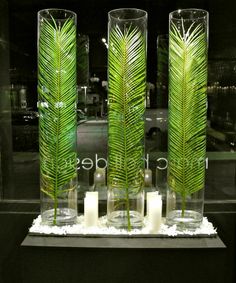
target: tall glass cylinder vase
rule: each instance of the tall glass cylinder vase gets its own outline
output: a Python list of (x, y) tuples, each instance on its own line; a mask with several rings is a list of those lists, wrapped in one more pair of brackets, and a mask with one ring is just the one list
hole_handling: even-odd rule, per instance
[(108, 101), (108, 177), (108, 200), (107, 209), (108, 225), (129, 230), (142, 227), (143, 223), (144, 205), (144, 194), (143, 190), (144, 180), (144, 119), (145, 105), (146, 83), (146, 42), (147, 14), (145, 11), (137, 9), (117, 9), (109, 12), (108, 35)]
[(76, 162), (77, 157), (76, 150), (76, 102), (77, 98), (76, 83), (76, 14), (70, 11), (58, 9), (48, 9), (39, 11), (38, 16), (38, 87), (39, 133), (40, 171), (41, 211), (42, 223), (50, 225), (65, 225), (75, 223), (77, 218), (77, 185)]
[(176, 224), (179, 229), (194, 229), (200, 226), (203, 216), (204, 194), (205, 170), (206, 139), (207, 83), (207, 61), (208, 39), (208, 14), (205, 10), (191, 9), (172, 11), (169, 18), (169, 112), (168, 153), (168, 183), (169, 191), (167, 195), (167, 224), (171, 225)]

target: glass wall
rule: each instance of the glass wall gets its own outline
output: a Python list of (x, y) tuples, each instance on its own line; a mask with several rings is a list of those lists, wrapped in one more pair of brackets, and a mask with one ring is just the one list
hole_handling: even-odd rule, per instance
[[(206, 202), (236, 202), (236, 43), (235, 39), (236, 21), (230, 4), (223, 7), (214, 1), (159, 1), (153, 0), (136, 2), (132, 1), (121, 1), (113, 5), (109, 0), (80, 2), (72, 0), (66, 2), (60, 1), (31, 1), (1, 0), (0, 5), (0, 121), (0, 202), (20, 202), (39, 201), (38, 117), (37, 102), (37, 12), (41, 9), (54, 7), (72, 10), (78, 14), (78, 67), (84, 79), (78, 79), (77, 132), (78, 157), (77, 164), (79, 185), (78, 190), (80, 200), (84, 195), (85, 190), (93, 190), (95, 169), (106, 167), (107, 143), (107, 12), (112, 9), (123, 7), (134, 7), (146, 10), (149, 16), (148, 29), (148, 80), (146, 100), (145, 134), (146, 168), (152, 170), (152, 187), (158, 186), (165, 195), (166, 187), (166, 171), (168, 116), (168, 13), (179, 8), (195, 7), (208, 10), (210, 18), (208, 80), (208, 119), (207, 136), (206, 185), (205, 196)], [(225, 19), (221, 18), (224, 13)]]

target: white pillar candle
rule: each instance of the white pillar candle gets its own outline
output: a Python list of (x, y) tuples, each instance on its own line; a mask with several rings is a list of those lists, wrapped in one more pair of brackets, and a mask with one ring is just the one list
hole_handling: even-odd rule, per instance
[(149, 213), (147, 221), (148, 221), (148, 228), (151, 234), (152, 233), (158, 233), (159, 230), (161, 225), (162, 219), (162, 202), (161, 195), (155, 195), (151, 197), (150, 196), (148, 200), (149, 204), (148, 203), (149, 209)]
[(97, 191), (93, 191), (91, 192), (86, 192), (86, 198), (94, 198), (98, 200), (98, 192)]
[(148, 218), (149, 215), (149, 207), (150, 199), (159, 195), (159, 192), (157, 191), (153, 191), (155, 192), (147, 192), (146, 197), (146, 214)]
[(88, 227), (97, 226), (98, 222), (98, 192), (88, 192), (87, 191), (86, 196), (84, 199), (84, 223), (85, 227)]

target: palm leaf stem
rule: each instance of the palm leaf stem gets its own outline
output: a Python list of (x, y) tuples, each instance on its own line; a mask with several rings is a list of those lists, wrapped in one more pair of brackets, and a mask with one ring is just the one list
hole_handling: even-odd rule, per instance
[(186, 203), (186, 195), (184, 194), (182, 194), (181, 210), (181, 217), (184, 218), (185, 217)]
[[(61, 68), (61, 56), (60, 49), (61, 51), (60, 34), (60, 27), (58, 30), (56, 25), (55, 27), (57, 30), (56, 35), (57, 41), (56, 39), (57, 44), (58, 54), (57, 62), (58, 70), (62, 69)], [(57, 191), (58, 190), (54, 189), (54, 213), (53, 224), (56, 225), (57, 223), (57, 216), (58, 198)], [(60, 85), (61, 87), (61, 80), (60, 73), (62, 72), (58, 72), (57, 75), (57, 101), (60, 101), (60, 96), (61, 90)], [(57, 114), (58, 120), (57, 118), (56, 128), (57, 138), (59, 134), (60, 122), (60, 109), (58, 106), (57, 110)], [(58, 137), (56, 140), (56, 151), (55, 149), (56, 155), (55, 153), (56, 160), (56, 164), (58, 164), (59, 148), (59, 144), (60, 140)], [(56, 173), (55, 180), (55, 188), (58, 188), (58, 168), (56, 168), (55, 173)]]
[[(186, 110), (188, 110), (188, 108), (186, 106), (186, 100), (185, 98), (187, 94), (186, 89), (186, 63), (187, 51), (185, 43), (184, 45), (183, 52), (183, 56), (182, 75), (183, 73), (182, 80), (182, 86), (183, 86), (181, 94), (182, 98), (181, 99), (182, 103), (183, 101), (182, 105), (181, 103), (183, 116), (181, 128), (183, 131), (183, 140), (186, 140), (186, 126), (185, 122), (187, 118), (186, 114)], [(181, 211), (181, 215), (183, 218), (185, 214), (186, 202), (186, 197), (185, 193), (186, 189), (184, 188), (183, 187), (182, 198), (182, 202), (181, 207), (182, 213)], [(183, 184), (185, 184), (185, 170), (183, 170)], [(183, 150), (184, 154), (186, 152), (185, 147), (185, 145), (187, 144), (183, 143)], [(184, 42), (186, 41), (185, 36), (185, 31), (184, 34)], [(182, 26), (184, 32), (184, 25), (183, 27)], [(182, 24), (183, 26), (183, 22), (182, 20)]]
[[(126, 131), (127, 127), (126, 122), (126, 114), (128, 110), (127, 107), (126, 95), (125, 94), (124, 112), (122, 113), (125, 113), (125, 119), (123, 119), (124, 138), (124, 149), (125, 157), (124, 161), (125, 165), (125, 181), (126, 199), (126, 203), (127, 221), (127, 226), (129, 232), (131, 229), (130, 215), (129, 196), (129, 186), (128, 177), (127, 158), (127, 141), (126, 139), (127, 135)], [(125, 39), (125, 45), (123, 57), (124, 63), (123, 61), (124, 71), (124, 76), (127, 72), (127, 55), (128, 57), (127, 50), (127, 44)], [(126, 82), (124, 78), (122, 84), (123, 92), (121, 93), (125, 93), (127, 92), (126, 87)]]
[(58, 201), (57, 196), (54, 195), (54, 212), (53, 221), (53, 225), (56, 225), (57, 223), (57, 215)]

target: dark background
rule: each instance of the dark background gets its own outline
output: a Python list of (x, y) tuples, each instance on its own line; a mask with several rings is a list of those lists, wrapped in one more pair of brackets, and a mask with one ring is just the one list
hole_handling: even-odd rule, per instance
[(31, 76), (36, 73), (37, 33), (37, 11), (47, 8), (60, 8), (69, 9), (77, 13), (78, 32), (89, 35), (90, 39), (90, 49), (91, 73), (100, 71), (104, 77), (106, 65), (106, 50), (100, 39), (107, 36), (107, 13), (112, 9), (124, 7), (134, 7), (144, 9), (148, 12), (148, 81), (156, 82), (156, 41), (157, 35), (168, 33), (168, 14), (172, 11), (181, 8), (189, 8), (193, 7), (207, 10), (209, 13), (209, 60), (224, 59), (236, 59), (236, 42), (234, 36), (236, 29), (235, 16), (236, 18), (235, 2), (232, 0), (228, 1), (200, 0), (170, 1), (172, 0), (160, 1), (149, 0), (143, 1), (111, 1), (107, 0), (95, 1), (90, 0), (84, 1), (78, 1), (70, 0), (65, 3), (65, 1), (24, 1), (8, 0), (9, 21), (10, 59), (10, 65), (13, 72), (19, 76), (27, 74)]
[[(13, 86), (27, 85), (27, 93), (28, 105), (36, 111), (37, 93), (37, 11), (47, 8), (63, 8), (71, 10), (77, 13), (78, 33), (89, 35), (90, 43), (90, 76), (97, 75), (102, 80), (106, 80), (107, 51), (100, 38), (107, 36), (107, 14), (109, 10), (124, 7), (134, 7), (143, 9), (148, 12), (148, 81), (155, 84), (157, 64), (156, 40), (158, 35), (168, 33), (168, 13), (176, 9), (183, 8), (197, 8), (206, 9), (209, 13), (209, 86), (216, 84), (221, 85), (221, 92), (209, 94), (209, 104), (213, 105), (219, 121), (225, 118), (225, 113), (229, 112), (233, 124), (236, 125), (236, 94), (228, 91), (227, 87), (236, 86), (236, 4), (234, 0), (225, 1), (203, 0), (198, 1), (190, 0), (181, 1), (161, 0), (131, 1), (110, 1), (106, 0), (96, 1), (87, 0), (83, 1), (67, 0), (69, 1), (1, 0), (0, 5), (0, 133), (0, 151), (1, 155), (0, 168), (0, 283), (19, 283), (24, 282), (22, 278), (22, 260), (20, 246), (33, 220), (39, 214), (39, 169), (37, 148), (33, 141), (37, 140), (37, 125), (20, 122), (21, 116), (13, 118), (7, 90)], [(208, 262), (210, 273), (217, 266), (215, 280), (210, 282), (235, 283), (236, 279), (235, 271), (236, 261), (236, 160), (235, 147), (216, 139), (210, 142), (209, 151), (210, 160), (206, 178), (205, 209), (205, 214), (213, 224), (217, 227), (219, 235), (227, 246), (224, 257), (218, 257)], [(99, 141), (97, 146), (102, 146), (99, 150), (104, 151), (105, 146), (106, 134), (101, 138), (101, 128), (97, 127), (97, 132), (88, 140)], [(179, 278), (175, 278), (176, 282), (200, 282), (200, 270), (194, 274), (188, 269), (189, 281), (184, 281)], [(127, 272), (123, 277), (121, 271), (121, 280), (125, 282), (136, 282), (134, 277), (131, 281)], [(166, 271), (175, 274), (175, 266), (166, 265)], [(84, 154), (92, 154), (94, 145), (91, 141), (91, 145)], [(154, 282), (147, 275), (143, 275), (143, 282)], [(153, 252), (149, 260), (156, 261), (158, 256)], [(83, 211), (82, 202), (79, 199), (79, 211)], [(224, 133), (223, 129), (218, 125), (217, 132)], [(191, 260), (191, 254), (183, 260)], [(110, 253), (110, 260), (116, 254)], [(140, 266), (131, 266), (135, 269)], [(96, 135), (100, 138), (95, 139)]]

